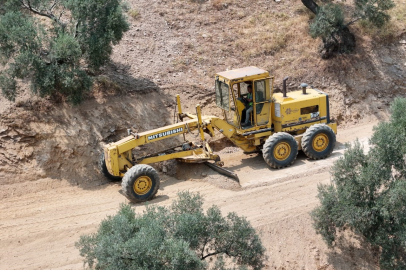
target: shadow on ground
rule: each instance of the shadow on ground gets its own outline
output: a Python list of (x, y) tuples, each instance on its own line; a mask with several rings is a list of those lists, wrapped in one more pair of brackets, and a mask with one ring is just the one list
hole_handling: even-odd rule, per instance
[(378, 265), (379, 263), (378, 259), (379, 257), (379, 249), (373, 247), (361, 236), (348, 231), (343, 231), (345, 232), (340, 232), (335, 244), (334, 248), (328, 253), (328, 260), (329, 264), (334, 266), (334, 269), (338, 270), (357, 269), (379, 269)]

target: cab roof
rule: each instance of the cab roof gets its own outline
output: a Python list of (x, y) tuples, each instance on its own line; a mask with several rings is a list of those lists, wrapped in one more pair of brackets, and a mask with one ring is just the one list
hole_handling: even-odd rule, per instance
[(247, 67), (231, 70), (226, 71), (218, 73), (217, 74), (217, 75), (229, 80), (243, 79), (246, 77), (250, 77), (254, 76), (263, 75), (260, 77), (265, 77), (269, 76), (269, 72), (265, 70), (258, 68), (254, 66), (249, 66), (251, 67)]

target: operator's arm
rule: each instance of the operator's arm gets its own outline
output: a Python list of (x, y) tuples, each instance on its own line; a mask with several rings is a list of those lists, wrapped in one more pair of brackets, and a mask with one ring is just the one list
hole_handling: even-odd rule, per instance
[[(252, 93), (251, 95), (247, 95), (246, 99), (248, 103), (249, 102), (252, 102), (253, 100), (253, 98)], [(250, 97), (250, 98), (249, 99), (249, 97)]]

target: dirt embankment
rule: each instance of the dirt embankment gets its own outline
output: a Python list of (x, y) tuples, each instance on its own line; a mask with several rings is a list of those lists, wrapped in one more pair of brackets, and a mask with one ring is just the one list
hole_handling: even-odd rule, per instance
[[(61, 104), (44, 106), (44, 101), (33, 104), (30, 102), (20, 103), (18, 107), (12, 108), (2, 115), (0, 122), (0, 176), (1, 181), (0, 185), (10, 187), (0, 192), (2, 198), (29, 192), (34, 192), (43, 188), (42, 184), (36, 188), (35, 180), (47, 179), (51, 182), (68, 182), (72, 185), (78, 185), (85, 188), (100, 184), (106, 181), (99, 173), (97, 162), (100, 156), (102, 145), (123, 138), (127, 133), (127, 128), (131, 128), (135, 131), (145, 131), (170, 124), (168, 107), (172, 100), (155, 89), (151, 89), (147, 94), (129, 93), (119, 96), (107, 96), (85, 102), (81, 105), (76, 107)], [(160, 149), (160, 145), (148, 145), (138, 149), (139, 153), (143, 154)]]

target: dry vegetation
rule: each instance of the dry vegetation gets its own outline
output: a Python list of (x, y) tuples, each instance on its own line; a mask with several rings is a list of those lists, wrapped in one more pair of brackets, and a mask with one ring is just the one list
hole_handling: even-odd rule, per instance
[[(183, 41), (182, 53), (175, 58), (172, 63), (175, 72), (185, 72), (193, 66), (200, 65), (207, 67), (207, 76), (212, 77), (218, 70), (236, 68), (248, 65), (256, 65), (269, 70), (274, 73), (279, 71), (284, 74), (288, 73), (296, 77), (304, 75), (310, 62), (319, 62), (319, 57), (317, 51), (318, 41), (312, 40), (308, 34), (308, 22), (312, 15), (305, 8), (300, 1), (296, 1), (290, 6), (272, 3), (272, 7), (266, 3), (257, 1), (215, 0), (203, 5), (188, 2), (195, 7), (188, 7), (192, 11), (188, 13), (181, 11), (187, 3), (176, 1), (169, 4), (170, 9), (164, 13), (165, 19), (169, 17), (170, 27), (179, 30), (185, 27), (181, 22), (188, 21), (194, 21), (191, 27), (197, 30), (196, 36)], [(173, 16), (176, 8), (177, 17)], [(212, 14), (208, 17), (200, 15)], [(194, 16), (194, 20), (189, 17)]]
[(134, 19), (137, 19), (140, 15), (139, 11), (135, 9), (132, 9), (128, 11), (128, 13), (130, 16), (131, 17)]
[[(290, 1), (289, 4), (272, 2), (250, 1), (220, 0), (214, 0), (202, 4), (195, 1), (189, 1), (191, 11), (189, 16), (196, 16), (196, 25), (199, 29), (195, 42), (186, 39), (183, 44), (183, 53), (176, 57), (172, 63), (175, 72), (185, 72), (193, 65), (202, 65), (207, 67), (207, 74), (210, 78), (219, 70), (212, 67), (223, 64), (227, 69), (250, 65), (256, 65), (269, 70), (278, 76), (290, 75), (295, 78), (302, 78), (308, 76), (308, 70), (320, 66), (327, 66), (321, 62), (318, 51), (321, 41), (310, 38), (309, 31), (309, 21), (315, 16), (307, 10), (299, 0)], [(406, 5), (404, 0), (395, 0), (397, 7), (389, 13), (393, 17), (390, 23), (382, 29), (371, 27), (369, 23), (364, 22), (351, 26), (352, 31), (358, 36), (358, 41), (363, 47), (363, 40), (359, 36), (366, 36), (374, 40), (379, 39), (384, 44), (399, 36), (404, 31), (406, 24)], [(179, 10), (177, 19), (171, 16), (176, 29), (176, 20), (181, 22), (189, 19), (187, 13)], [(171, 9), (183, 9), (188, 1), (175, 1), (170, 4)], [(346, 8), (348, 15), (352, 10), (352, 1), (342, 3)], [(202, 18), (198, 15), (209, 12), (212, 16)], [(165, 15), (174, 15), (169, 10)]]
[(376, 39), (383, 43), (388, 43), (392, 42), (397, 38), (403, 33), (405, 33), (406, 29), (406, 2), (403, 0), (395, 0), (396, 5), (398, 6), (389, 12), (391, 19), (388, 24), (387, 24), (382, 28), (378, 28), (374, 27), (371, 23), (365, 21), (361, 21), (358, 27), (357, 27), (362, 35), (365, 35)]

